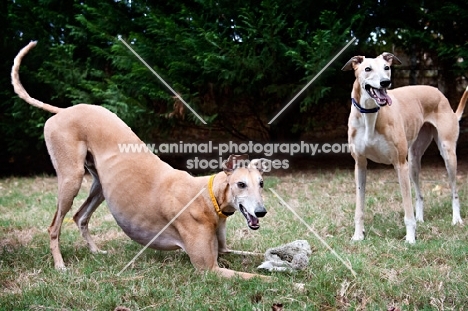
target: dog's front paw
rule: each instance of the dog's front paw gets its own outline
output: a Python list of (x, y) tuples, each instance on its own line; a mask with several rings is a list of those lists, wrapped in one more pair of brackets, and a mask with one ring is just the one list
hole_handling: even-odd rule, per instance
[(67, 271), (67, 267), (66, 269), (65, 265), (55, 265), (54, 268), (55, 266), (55, 270), (57, 270), (59, 272), (65, 272)]
[(104, 250), (98, 249), (90, 252), (93, 252), (91, 253), (98, 254), (107, 254), (108, 252)]
[(91, 253), (96, 254), (107, 254), (107, 251), (102, 250), (99, 248), (93, 243), (88, 243), (88, 247)]
[(463, 222), (460, 216), (455, 217), (454, 215), (452, 222), (452, 225), (458, 225), (456, 224), (462, 225), (463, 223)]
[(360, 241), (364, 240), (365, 236), (365, 232), (364, 230), (362, 231), (356, 231), (352, 237), (351, 240), (354, 241)]
[(222, 248), (224, 249), (219, 249), (218, 252), (219, 255), (232, 253), (232, 250), (231, 250), (227, 248)]
[(350, 239), (353, 241), (360, 241), (364, 240), (364, 235), (352, 235), (354, 236)]

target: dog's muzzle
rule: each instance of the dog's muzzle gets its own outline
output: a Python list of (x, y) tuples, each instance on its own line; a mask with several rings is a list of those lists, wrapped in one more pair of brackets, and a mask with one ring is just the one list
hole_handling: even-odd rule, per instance
[(246, 218), (248, 227), (253, 230), (258, 230), (260, 227), (259, 220), (258, 218), (264, 217), (267, 213), (266, 209), (262, 206), (258, 206), (255, 210), (255, 215), (251, 215), (242, 204), (239, 204), (239, 208), (241, 212), (244, 216)]
[(380, 83), (382, 87), (378, 88), (375, 88), (368, 84), (365, 85), (365, 88), (370, 97), (374, 99), (379, 106), (384, 106), (388, 104), (389, 106), (393, 103), (392, 102), (391, 98), (388, 96), (386, 88), (390, 85), (390, 81), (385, 80)]

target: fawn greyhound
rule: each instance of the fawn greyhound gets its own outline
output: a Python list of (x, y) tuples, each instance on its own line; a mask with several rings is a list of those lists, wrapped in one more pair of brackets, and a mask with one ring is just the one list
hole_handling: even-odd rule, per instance
[[(355, 161), (356, 203), (355, 218), (355, 230), (352, 240), (364, 240), (364, 213), (367, 159), (380, 163), (393, 164), (398, 176), (402, 197), (404, 212), (404, 222), (406, 226), (406, 241), (414, 244), (416, 236), (416, 221), (423, 222), (423, 199), (419, 183), (419, 174), (421, 166), (421, 158), (430, 143), (434, 139), (445, 162), (452, 193), (453, 224), (462, 223), (459, 200), (456, 183), (457, 160), (456, 155), (456, 145), (459, 133), (459, 124), (468, 96), (468, 88), (464, 93), (455, 113), (445, 96), (436, 88), (428, 86), (408, 86), (389, 90), (392, 64), (402, 64), (392, 53), (384, 53), (375, 58), (367, 58), (363, 56), (352, 57), (341, 70), (354, 70), (355, 78), (351, 94), (352, 104), (348, 125), (348, 137), (351, 153)], [(416, 193), (416, 218), (412, 206), (410, 178), (414, 185)]]
[[(226, 247), (226, 217), (237, 210), (243, 214), (249, 227), (254, 230), (259, 228), (259, 217), (265, 216), (266, 212), (262, 198), (264, 159), (252, 160), (248, 166), (236, 167), (236, 161), (245, 160), (242, 156), (231, 156), (224, 164), (224, 170), (210, 177), (193, 177), (186, 172), (174, 169), (151, 152), (121, 153), (118, 144), (142, 144), (142, 142), (123, 121), (114, 114), (102, 107), (82, 104), (63, 109), (46, 104), (30, 97), (20, 82), (18, 73), (21, 60), (28, 51), (35, 46), (37, 42), (31, 42), (19, 52), (14, 61), (11, 75), (15, 92), (27, 103), (55, 114), (45, 122), (44, 133), (47, 148), (58, 177), (58, 199), (57, 210), (49, 229), (51, 250), (56, 268), (62, 270), (65, 266), (59, 247), (59, 237), (63, 220), (80, 188), (86, 168), (93, 176), (93, 182), (88, 197), (73, 217), (91, 252), (101, 252), (93, 240), (88, 230), (89, 219), (98, 206), (105, 200), (117, 223), (130, 238), (146, 246), (160, 231), (164, 231), (149, 247), (161, 250), (184, 249), (196, 269), (213, 271), (225, 277), (239, 276), (246, 279), (259, 275), (231, 270), (219, 267), (217, 261), (218, 254), (231, 251)], [(193, 201), (187, 209), (177, 217), (178, 212), (198, 194), (204, 187), (208, 188)]]

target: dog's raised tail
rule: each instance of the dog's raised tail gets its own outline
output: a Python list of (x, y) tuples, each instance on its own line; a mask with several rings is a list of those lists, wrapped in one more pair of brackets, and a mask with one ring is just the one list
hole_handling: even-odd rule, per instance
[(19, 76), (19, 69), (22, 59), (29, 51), (32, 48), (37, 45), (37, 41), (31, 41), (28, 45), (21, 49), (17, 56), (15, 57), (14, 62), (11, 73), (12, 84), (15, 92), (20, 98), (24, 100), (31, 105), (42, 109), (55, 114), (62, 110), (62, 108), (56, 107), (42, 102), (38, 100), (31, 97), (24, 88), (20, 81)]
[(456, 112), (455, 112), (458, 119), (460, 121), (463, 115), (464, 110), (467, 102), (468, 100), (468, 87), (467, 87), (461, 98), (457, 109)]

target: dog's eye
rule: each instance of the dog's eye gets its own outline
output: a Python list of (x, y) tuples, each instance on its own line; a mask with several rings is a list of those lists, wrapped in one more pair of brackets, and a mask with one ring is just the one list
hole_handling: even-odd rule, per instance
[(366, 72), (370, 72), (372, 69), (370, 67), (366, 67), (365, 70)]
[(237, 185), (238, 187), (242, 189), (246, 188), (246, 183), (242, 182), (238, 182)]
[(384, 69), (385, 70), (390, 70), (390, 67), (389, 66), (385, 66)]
[(263, 188), (264, 186), (263, 180), (261, 180), (260, 183), (260, 187)]

